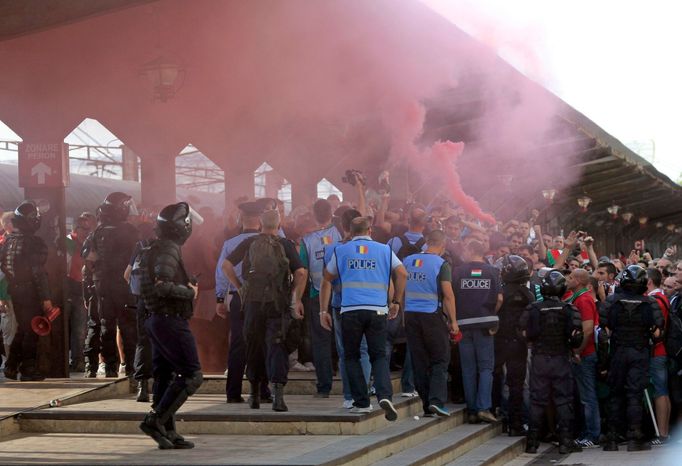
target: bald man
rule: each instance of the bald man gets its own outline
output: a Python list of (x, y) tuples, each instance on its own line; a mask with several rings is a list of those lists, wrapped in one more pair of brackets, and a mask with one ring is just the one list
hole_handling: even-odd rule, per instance
[(600, 428), (601, 423), (596, 390), (596, 374), (597, 356), (594, 341), (594, 329), (599, 323), (599, 318), (595, 300), (589, 292), (590, 273), (583, 269), (575, 269), (567, 276), (567, 285), (570, 295), (567, 300), (578, 308), (581, 314), (584, 337), (581, 346), (575, 350), (573, 369), (578, 384), (580, 399), (584, 409), (584, 422), (582, 433), (577, 441), (583, 448), (594, 448), (599, 446)]

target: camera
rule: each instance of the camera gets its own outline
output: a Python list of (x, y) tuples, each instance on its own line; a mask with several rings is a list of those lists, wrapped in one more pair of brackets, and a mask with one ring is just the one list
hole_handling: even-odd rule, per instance
[(365, 180), (364, 176), (361, 171), (353, 169), (345, 170), (345, 176), (341, 178), (343, 182), (352, 185), (350, 186), (355, 186), (359, 183), (363, 185), (365, 184)]

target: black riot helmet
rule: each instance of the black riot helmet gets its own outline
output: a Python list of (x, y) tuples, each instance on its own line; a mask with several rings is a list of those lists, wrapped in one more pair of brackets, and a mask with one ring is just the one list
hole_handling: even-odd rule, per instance
[(525, 259), (517, 255), (506, 255), (498, 260), (502, 280), (506, 283), (516, 283), (521, 284), (526, 282), (529, 280), (530, 274), (528, 264)]
[(15, 209), (14, 216), (12, 219), (12, 223), (14, 227), (24, 234), (33, 234), (41, 227), (41, 216), (36, 204), (32, 201), (24, 201)]
[(565, 294), (567, 287), (566, 279), (562, 273), (555, 269), (553, 269), (544, 275), (541, 281), (540, 288), (542, 296), (546, 298), (553, 297), (557, 297), (561, 298)]
[(623, 270), (619, 276), (620, 287), (626, 291), (637, 294), (643, 294), (647, 289), (647, 284), (648, 280), (646, 270), (642, 267), (638, 265), (629, 265)]
[(163, 208), (157, 217), (156, 234), (162, 239), (169, 239), (181, 245), (185, 243), (192, 233), (192, 223), (201, 224), (203, 220), (185, 201), (180, 203), (169, 205)]
[(137, 215), (137, 210), (134, 201), (130, 195), (120, 192), (113, 192), (107, 196), (102, 204), (97, 208), (98, 219), (103, 223), (118, 223), (126, 221), (129, 215)]

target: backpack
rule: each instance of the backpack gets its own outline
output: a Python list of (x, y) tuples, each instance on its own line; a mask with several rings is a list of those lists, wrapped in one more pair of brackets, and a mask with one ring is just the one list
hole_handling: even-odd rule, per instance
[(668, 321), (664, 340), (664, 344), (668, 358), (674, 360), (678, 365), (682, 365), (682, 319), (676, 310), (671, 309), (668, 315)]
[(398, 237), (401, 241), (401, 247), (396, 254), (398, 258), (402, 261), (406, 257), (410, 255), (420, 253), (425, 243), (424, 237), (421, 238), (413, 244), (403, 235), (399, 235)]
[(287, 303), (290, 290), (290, 283), (289, 262), (283, 246), (278, 238), (271, 235), (261, 234), (250, 244), (248, 252), (248, 270), (244, 271), (245, 287), (242, 298), (244, 302), (264, 302)]
[(140, 244), (140, 248), (133, 262), (129, 285), (130, 290), (133, 295), (138, 296), (142, 296), (142, 277), (149, 274), (148, 265), (150, 261), (149, 259), (152, 246), (152, 241), (142, 241)]

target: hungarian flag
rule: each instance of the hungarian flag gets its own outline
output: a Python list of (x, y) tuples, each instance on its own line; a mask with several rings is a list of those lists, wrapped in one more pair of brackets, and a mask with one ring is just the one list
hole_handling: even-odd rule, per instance
[(368, 252), (368, 247), (363, 245), (359, 245), (361, 246), (357, 246), (356, 249), (357, 253), (362, 254), (367, 254)]
[(472, 269), (471, 272), (471, 277), (481, 277), (482, 275), (482, 270), (480, 269)]
[(421, 259), (415, 259), (413, 262), (413, 266), (416, 267), (422, 267), (423, 263), (423, 260)]
[(323, 236), (321, 239), (323, 245), (328, 245), (332, 243), (332, 237), (330, 236)]

